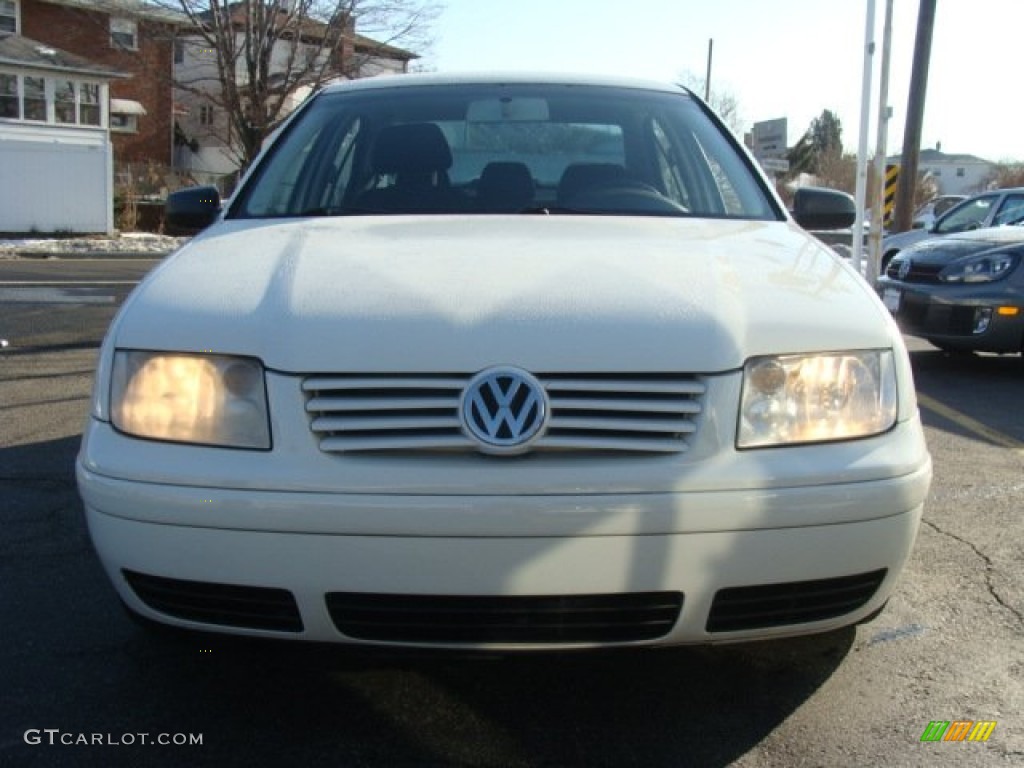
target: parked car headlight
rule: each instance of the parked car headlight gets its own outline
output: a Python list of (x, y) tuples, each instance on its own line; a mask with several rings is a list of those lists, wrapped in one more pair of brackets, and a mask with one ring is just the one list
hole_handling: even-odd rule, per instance
[(737, 448), (750, 448), (859, 438), (884, 432), (894, 425), (897, 414), (896, 374), (891, 350), (875, 350), (806, 355), (760, 357), (749, 360), (744, 366)]
[(972, 283), (989, 282), (1001, 279), (1007, 275), (1016, 267), (1020, 260), (1020, 253), (1003, 253), (985, 254), (955, 262), (944, 268), (939, 274), (939, 279), (945, 282), (964, 283)]
[(243, 448), (270, 449), (270, 437), (264, 371), (259, 360), (232, 356), (181, 354), (161, 352), (118, 350), (114, 355), (111, 390), (111, 416), (114, 426), (123, 433), (151, 439)]

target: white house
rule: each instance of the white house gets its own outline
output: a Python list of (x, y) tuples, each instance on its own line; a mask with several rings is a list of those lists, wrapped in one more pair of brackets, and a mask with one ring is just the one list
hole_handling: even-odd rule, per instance
[[(920, 177), (933, 181), (938, 194), (972, 194), (981, 190), (991, 178), (995, 170), (994, 164), (981, 158), (967, 154), (944, 154), (940, 148), (921, 150), (918, 163), (918, 170)], [(888, 162), (899, 164), (902, 158), (898, 155), (890, 158)]]
[(113, 232), (112, 150), (109, 132), (109, 81), (122, 75), (90, 61), (23, 36), (0, 32), (0, 232)]

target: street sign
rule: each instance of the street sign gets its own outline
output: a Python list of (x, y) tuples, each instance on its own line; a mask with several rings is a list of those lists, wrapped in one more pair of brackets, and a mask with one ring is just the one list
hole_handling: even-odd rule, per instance
[(760, 160), (767, 158), (783, 158), (788, 154), (787, 133), (787, 118), (779, 118), (771, 120), (754, 123), (752, 127), (752, 147), (754, 155)]
[(759, 160), (760, 165), (765, 172), (771, 174), (783, 174), (789, 171), (790, 165), (787, 159), (772, 157), (766, 157)]

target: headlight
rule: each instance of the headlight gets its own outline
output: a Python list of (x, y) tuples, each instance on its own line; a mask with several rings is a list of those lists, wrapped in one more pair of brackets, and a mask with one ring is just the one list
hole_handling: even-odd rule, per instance
[(945, 282), (964, 283), (972, 283), (989, 282), (1001, 279), (1010, 273), (1018, 263), (1021, 255), (1014, 253), (1001, 252), (992, 254), (981, 255), (955, 262), (942, 270), (939, 274), (939, 279)]
[(801, 356), (760, 357), (749, 360), (744, 367), (737, 447), (747, 448), (859, 438), (884, 432), (894, 425), (897, 414), (896, 374), (891, 351), (877, 350), (833, 353)]
[(116, 428), (130, 435), (160, 440), (245, 448), (270, 449), (270, 435), (263, 367), (256, 359), (238, 357), (120, 350), (114, 354), (111, 390), (111, 419)]

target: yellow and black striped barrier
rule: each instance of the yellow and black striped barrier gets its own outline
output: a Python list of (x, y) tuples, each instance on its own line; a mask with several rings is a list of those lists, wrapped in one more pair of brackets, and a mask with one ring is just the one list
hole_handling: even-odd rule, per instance
[(885, 171), (884, 189), (883, 226), (886, 228), (892, 228), (893, 220), (900, 167), (898, 164), (887, 164)]

